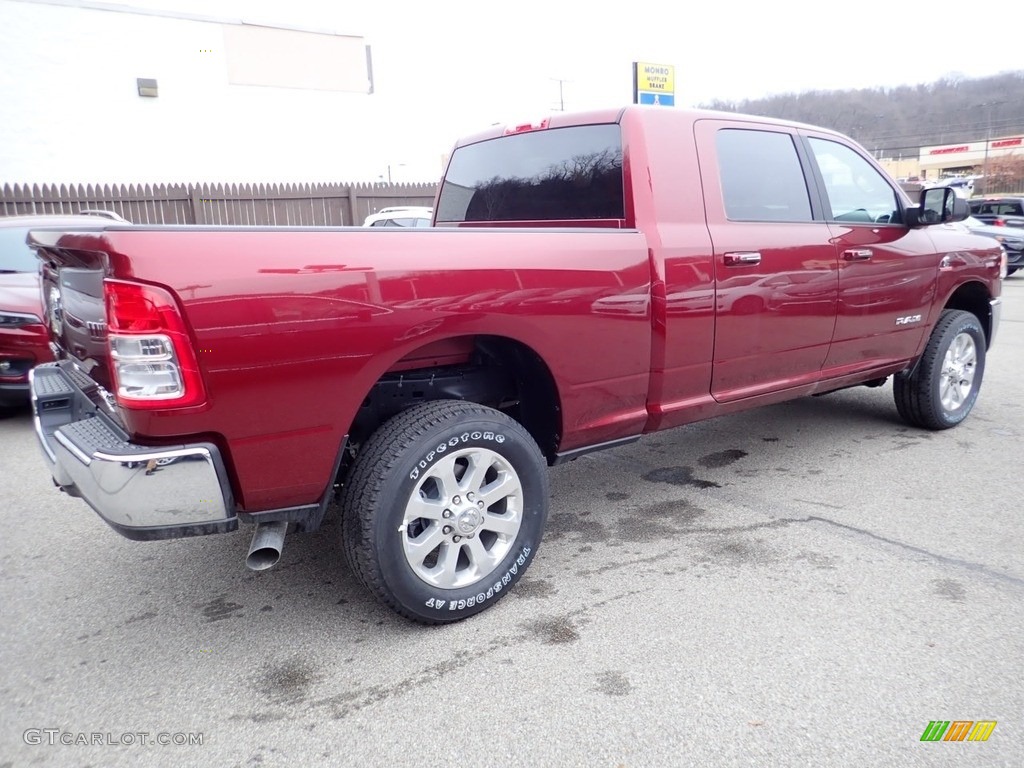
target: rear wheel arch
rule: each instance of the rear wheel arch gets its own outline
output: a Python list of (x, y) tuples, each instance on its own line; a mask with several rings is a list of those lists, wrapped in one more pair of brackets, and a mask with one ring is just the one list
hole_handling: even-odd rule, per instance
[(398, 413), (417, 404), (441, 399), (466, 401), (488, 406), (507, 414), (521, 424), (536, 442), (549, 463), (554, 461), (562, 435), (562, 413), (560, 393), (550, 368), (540, 354), (523, 342), (503, 336), (477, 335), (447, 339), (451, 344), (464, 350), (463, 360), (457, 362), (447, 361), (443, 364), (406, 367), (409, 361), (430, 359), (419, 353), (437, 343), (431, 343), (408, 353), (374, 382), (359, 408), (350, 430), (350, 440), (356, 447), (366, 440), (383, 423)]

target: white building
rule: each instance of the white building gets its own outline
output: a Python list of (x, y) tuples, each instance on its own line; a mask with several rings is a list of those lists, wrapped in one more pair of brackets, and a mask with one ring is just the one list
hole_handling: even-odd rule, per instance
[(931, 180), (945, 176), (969, 174), (985, 167), (987, 163), (1000, 158), (1015, 156), (1024, 157), (1024, 136), (1016, 135), (955, 144), (921, 147), (919, 155), (919, 166), (922, 177)]
[[(428, 163), (411, 164), (387, 142), (386, 112), (370, 108), (374, 99), (370, 50), (361, 34), (329, 28), (292, 28), (235, 15), (247, 13), (245, 0), (175, 1), (174, 6), (227, 13), (224, 17), (165, 11), (158, 0), (0, 0), (0, 183), (34, 183), (376, 181), (435, 181), (441, 174), (442, 146)], [(336, 7), (326, 18), (341, 18)]]

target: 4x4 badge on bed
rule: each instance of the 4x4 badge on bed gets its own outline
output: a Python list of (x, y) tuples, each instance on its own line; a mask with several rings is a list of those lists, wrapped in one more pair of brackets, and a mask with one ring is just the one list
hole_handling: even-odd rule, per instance
[(911, 324), (914, 323), (921, 322), (922, 318), (922, 315), (918, 314), (914, 315), (899, 317), (896, 318), (895, 323), (897, 325)]

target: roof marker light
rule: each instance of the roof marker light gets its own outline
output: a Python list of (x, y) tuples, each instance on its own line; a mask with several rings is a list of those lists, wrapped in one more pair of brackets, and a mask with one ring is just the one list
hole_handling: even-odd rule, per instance
[(537, 130), (547, 129), (551, 118), (545, 118), (536, 122), (524, 123), (506, 127), (503, 131), (505, 136)]

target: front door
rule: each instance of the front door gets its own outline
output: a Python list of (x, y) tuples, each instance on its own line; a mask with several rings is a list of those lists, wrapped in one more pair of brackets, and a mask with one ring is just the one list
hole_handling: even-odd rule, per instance
[(937, 269), (936, 249), (925, 229), (911, 229), (902, 224), (897, 192), (881, 172), (855, 149), (830, 137), (809, 135), (807, 144), (819, 171), (828, 225), (839, 253), (839, 282), (838, 311), (834, 338), (824, 366), (826, 376), (909, 359), (915, 353), (928, 322), (928, 313), (933, 303)]

